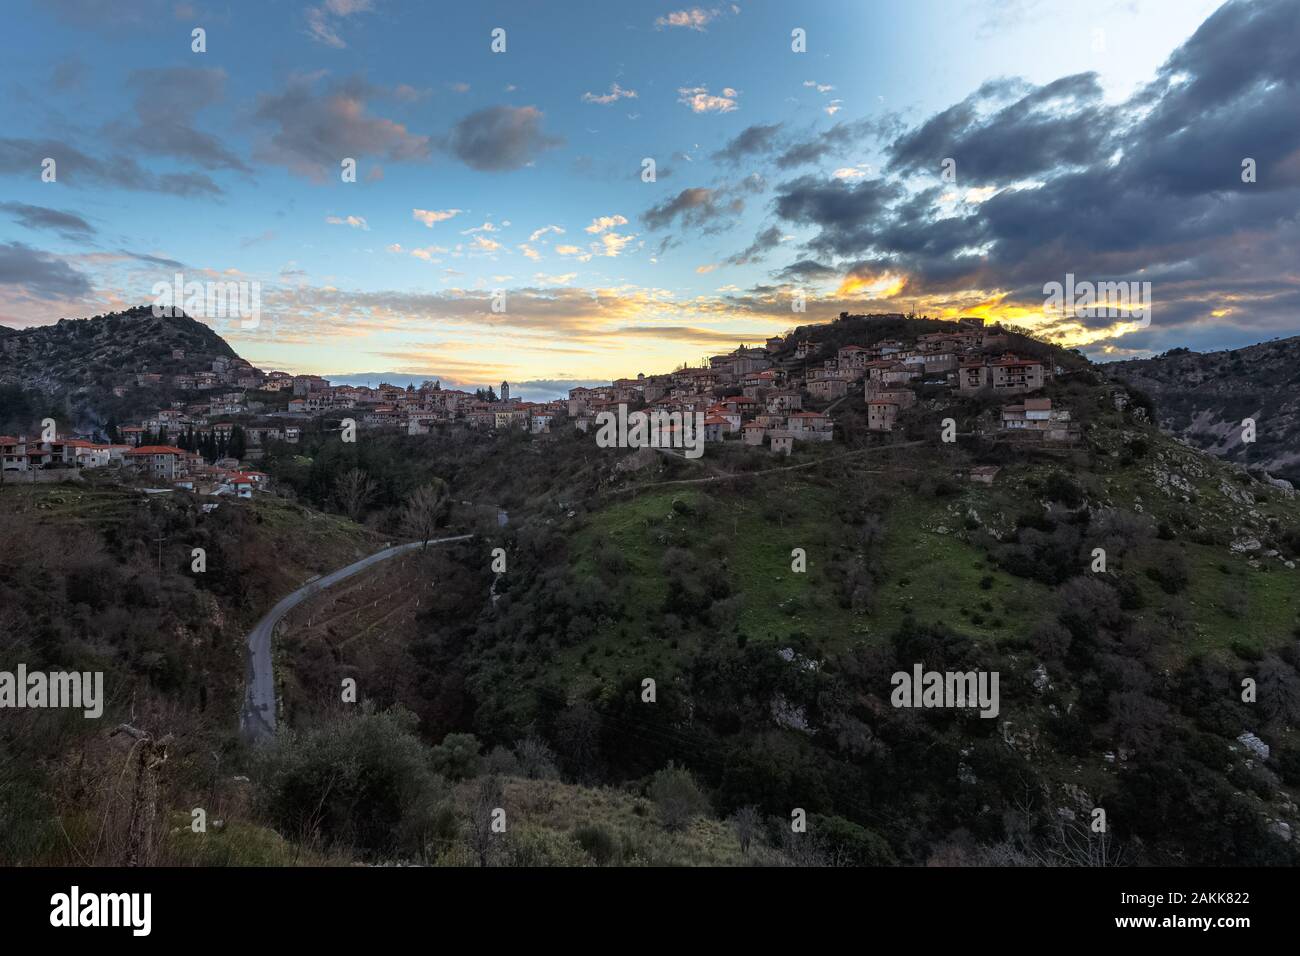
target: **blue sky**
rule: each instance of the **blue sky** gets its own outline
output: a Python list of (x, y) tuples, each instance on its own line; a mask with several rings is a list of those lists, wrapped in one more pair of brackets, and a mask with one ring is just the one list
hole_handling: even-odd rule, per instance
[[(1228, 347), (1295, 332), (1299, 134), (1294, 108), (1300, 39), (1294, 3), (855, 2), (794, 4), (410, 3), (376, 0), (216, 4), (50, 0), (7, 22), (0, 121), (0, 322), (19, 327), (151, 301), (153, 285), (181, 271), (187, 279), (258, 282), (263, 312), (255, 329), (210, 319), (238, 351), (261, 366), (366, 377), (435, 375), (466, 386), (510, 379), (547, 393), (569, 383), (661, 370), (846, 309), (982, 315), (1021, 322), (1103, 359), (1166, 349)], [(1069, 272), (1093, 279), (1150, 279), (1156, 304), (1149, 329), (1044, 317), (1040, 286)], [(1256, 158), (1259, 181), (1241, 184), (1239, 161)], [(58, 181), (41, 182), (43, 157), (58, 159)], [(339, 161), (357, 159), (357, 182), (340, 181)], [(955, 157), (956, 183), (939, 182), (940, 162)], [(791, 51), (793, 28), (806, 30), (807, 52)], [(206, 30), (206, 53), (191, 51), (193, 28)], [(493, 29), (505, 29), (505, 53), (490, 50)], [(644, 157), (657, 163), (656, 182), (641, 179)], [(791, 312), (793, 292), (807, 296), (807, 313)]]

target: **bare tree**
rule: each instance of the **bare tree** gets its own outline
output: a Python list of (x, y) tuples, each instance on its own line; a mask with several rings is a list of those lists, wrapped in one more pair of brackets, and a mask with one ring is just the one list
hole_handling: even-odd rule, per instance
[(418, 487), (410, 495), (403, 511), (402, 520), (404, 528), (422, 543), (422, 550), (427, 547), (445, 513), (448, 500), (448, 490), (445, 482), (435, 479), (432, 483)]
[(364, 471), (354, 468), (342, 474), (335, 482), (335, 496), (340, 506), (350, 519), (356, 521), (367, 503), (373, 498), (376, 491), (376, 484)]
[(470, 814), (467, 826), (467, 841), (482, 867), (489, 867), (499, 843), (504, 843), (504, 835), (493, 831), (493, 819), (497, 810), (504, 810), (504, 790), (501, 779), (494, 774), (479, 778), (470, 808)]
[(1107, 832), (1097, 833), (1089, 826), (1072, 821), (1058, 820), (1046, 840), (1040, 846), (1030, 850), (1029, 857), (1036, 865), (1055, 866), (1096, 867), (1121, 866), (1125, 864), (1125, 850)]

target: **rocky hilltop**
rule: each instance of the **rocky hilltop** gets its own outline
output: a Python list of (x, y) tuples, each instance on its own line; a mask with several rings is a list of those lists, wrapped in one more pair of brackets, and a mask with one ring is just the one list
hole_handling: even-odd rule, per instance
[[(1154, 399), (1161, 428), (1195, 447), (1259, 471), (1300, 484), (1300, 335), (1232, 350), (1204, 353), (1179, 348), (1150, 359), (1124, 361), (1104, 365), (1106, 372), (1149, 394)], [(1257, 435), (1254, 444), (1242, 442), (1242, 421), (1247, 418), (1255, 419)]]

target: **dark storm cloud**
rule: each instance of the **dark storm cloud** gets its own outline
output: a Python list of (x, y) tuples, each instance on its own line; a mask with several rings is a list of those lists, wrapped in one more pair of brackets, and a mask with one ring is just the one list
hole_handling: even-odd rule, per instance
[(0, 285), (19, 286), (32, 296), (66, 299), (86, 294), (91, 291), (91, 285), (85, 276), (57, 257), (18, 242), (0, 243)]
[(740, 197), (728, 198), (726, 191), (701, 187), (682, 189), (677, 195), (643, 212), (641, 218), (650, 231), (666, 228), (676, 221), (683, 227), (701, 228), (706, 232), (717, 229), (744, 209), (744, 201)]
[(70, 212), (16, 202), (0, 202), (0, 209), (11, 214), (16, 222), (28, 228), (53, 230), (65, 239), (86, 239), (96, 232), (95, 228), (80, 216)]
[(724, 262), (731, 265), (743, 265), (760, 260), (770, 251), (781, 244), (782, 232), (778, 227), (773, 226), (759, 232), (752, 243), (745, 249), (738, 253), (727, 258)]
[(219, 196), (223, 192), (212, 179), (203, 173), (173, 173), (158, 175), (144, 168), (129, 155), (119, 154), (99, 159), (61, 141), (49, 139), (37, 140), (0, 137), (0, 173), (28, 176), (39, 182), (43, 158), (54, 158), (57, 165), (57, 182), (77, 187), (112, 187), (136, 191), (160, 192), (183, 196)]
[(713, 154), (714, 160), (734, 164), (753, 156), (765, 154), (778, 147), (777, 138), (784, 124), (778, 122), (770, 125), (757, 124), (748, 127), (728, 142), (726, 146)]
[(855, 121), (837, 123), (829, 129), (787, 147), (777, 159), (777, 167), (784, 169), (792, 169), (799, 166), (821, 161), (829, 157), (841, 154), (862, 142), (867, 137), (880, 134), (883, 130), (891, 128), (892, 120), (863, 119)]
[[(1116, 118), (1102, 103), (1102, 91), (1094, 72), (1064, 77), (1042, 87), (1028, 88), (1005, 80), (986, 84), (964, 101), (940, 113), (915, 130), (895, 140), (888, 151), (894, 170), (931, 170), (937, 175), (945, 158), (955, 159), (958, 182), (970, 185), (1009, 181), (1070, 165), (1085, 166), (1107, 156)], [(985, 115), (984, 109), (1017, 92), (1028, 90), (1013, 101)]]
[(445, 143), (450, 152), (471, 168), (482, 171), (506, 171), (520, 168), (535, 160), (541, 153), (560, 144), (563, 140), (546, 135), (541, 127), (542, 113), (534, 107), (495, 106), (475, 112), (462, 119), (452, 129)]
[[(1071, 75), (1040, 87), (1014, 80), (992, 83), (894, 139), (889, 149), (888, 179), (849, 183), (805, 175), (778, 186), (774, 205), (783, 220), (818, 229), (805, 248), (840, 260), (839, 269), (863, 278), (887, 271), (907, 275), (907, 294), (921, 296), (987, 290), (1006, 295), (1005, 302), (1042, 308), (1044, 282), (1061, 280), (1066, 272), (1094, 280), (1150, 280), (1156, 302), (1154, 325), (1141, 338), (1151, 342), (1182, 324), (1215, 322), (1251, 324), (1270, 333), (1294, 331), (1295, 267), (1300, 240), (1300, 129), (1295, 106), (1300, 85), (1300, 5), (1282, 0), (1224, 5), (1169, 57), (1153, 81), (1129, 102), (1106, 106), (1092, 74)], [(936, 186), (904, 189), (905, 175), (933, 169)], [(940, 162), (947, 156), (956, 159), (956, 184), (939, 183)], [(1255, 159), (1257, 182), (1242, 182), (1242, 160)], [(996, 190), (967, 201), (967, 190), (976, 185)]]
[(778, 215), (782, 218), (799, 224), (820, 226), (822, 231), (810, 243), (811, 248), (840, 255), (847, 255), (870, 246), (873, 240), (872, 231), (880, 219), (885, 216), (891, 204), (903, 196), (903, 189), (898, 185), (879, 179), (851, 183), (840, 180), (827, 180), (810, 175), (785, 183), (778, 188), (775, 206)]
[(826, 279), (839, 275), (838, 270), (810, 259), (802, 259), (789, 265), (775, 273), (774, 278), (788, 282), (795, 282)]
[(150, 265), (155, 265), (173, 269), (183, 269), (185, 265), (181, 262), (173, 259), (142, 253), (133, 252), (128, 250), (120, 250), (121, 254)]

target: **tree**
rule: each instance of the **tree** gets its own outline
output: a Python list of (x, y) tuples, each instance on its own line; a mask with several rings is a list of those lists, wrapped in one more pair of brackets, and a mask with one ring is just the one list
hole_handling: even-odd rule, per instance
[(650, 786), (649, 795), (658, 808), (661, 821), (665, 829), (672, 831), (684, 829), (694, 817), (708, 810), (708, 802), (689, 770), (675, 766), (671, 760), (667, 767), (655, 773)]
[(467, 841), (482, 867), (489, 867), (497, 843), (502, 839), (502, 834), (495, 833), (492, 828), (494, 816), (498, 810), (504, 810), (504, 789), (501, 779), (493, 774), (479, 779), (470, 808), (470, 814), (467, 826)]
[(1258, 667), (1259, 697), (1260, 706), (1268, 719), (1283, 726), (1291, 726), (1300, 722), (1300, 681), (1293, 670), (1276, 655), (1269, 654), (1264, 656)]
[(739, 808), (732, 817), (731, 822), (739, 841), (742, 854), (747, 854), (754, 837), (760, 832), (762, 824), (761, 818), (757, 805), (748, 805)]
[(446, 483), (437, 478), (432, 483), (418, 487), (410, 494), (402, 515), (403, 527), (422, 543), (422, 551), (426, 546), (446, 514), (448, 503), (448, 491)]
[(474, 776), (479, 770), (481, 745), (473, 734), (461, 733), (448, 733), (440, 744), (432, 749), (431, 759), (434, 770), (451, 780), (456, 781)]
[(557, 719), (556, 728), (557, 744), (568, 760), (575, 777), (581, 781), (590, 780), (595, 771), (599, 760), (599, 745), (602, 721), (600, 716), (587, 701), (579, 701), (568, 707)]
[(548, 745), (538, 737), (530, 736), (516, 742), (514, 753), (518, 761), (520, 773), (528, 779), (558, 780), (560, 776), (556, 763), (555, 755)]
[(344, 513), (353, 521), (357, 521), (366, 505), (376, 494), (376, 484), (364, 471), (354, 468), (340, 475), (335, 484), (335, 496)]
[(228, 453), (231, 458), (243, 459), (247, 452), (247, 443), (245, 433), (243, 427), (239, 425), (235, 425), (232, 429), (229, 445)]

